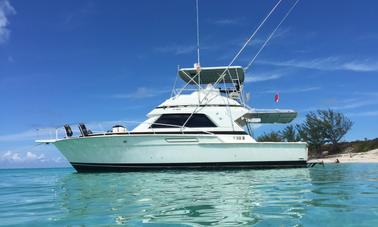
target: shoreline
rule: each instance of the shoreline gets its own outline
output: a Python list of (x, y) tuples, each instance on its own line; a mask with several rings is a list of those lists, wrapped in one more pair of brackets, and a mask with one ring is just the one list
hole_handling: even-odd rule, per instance
[[(335, 163), (378, 163), (378, 149), (374, 149), (366, 152), (350, 153), (345, 153), (333, 155), (330, 155), (326, 157), (317, 159), (309, 159), (310, 162), (314, 162)], [(336, 161), (338, 160), (339, 162)]]

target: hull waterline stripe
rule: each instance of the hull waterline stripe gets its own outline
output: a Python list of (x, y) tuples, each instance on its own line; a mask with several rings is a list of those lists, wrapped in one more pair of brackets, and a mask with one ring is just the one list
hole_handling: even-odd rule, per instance
[(85, 163), (71, 162), (71, 165), (79, 172), (86, 172), (127, 171), (157, 170), (172, 169), (183, 169), (200, 170), (223, 169), (239, 169), (245, 168), (250, 169), (273, 168), (302, 168), (307, 167), (307, 162), (302, 160), (298, 161), (277, 161), (255, 162), (218, 162), (196, 163), (143, 163), (139, 164), (131, 163)]

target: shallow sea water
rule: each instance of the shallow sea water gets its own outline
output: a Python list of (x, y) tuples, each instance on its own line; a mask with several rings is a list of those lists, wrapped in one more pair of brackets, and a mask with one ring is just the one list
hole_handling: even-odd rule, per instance
[(171, 171), (115, 173), (79, 174), (72, 169), (32, 169), (0, 170), (0, 226), (103, 226), (116, 225), (139, 226), (202, 226), (206, 225), (225, 226), (378, 226), (378, 164), (331, 164), (308, 169), (239, 170), (229, 171)]

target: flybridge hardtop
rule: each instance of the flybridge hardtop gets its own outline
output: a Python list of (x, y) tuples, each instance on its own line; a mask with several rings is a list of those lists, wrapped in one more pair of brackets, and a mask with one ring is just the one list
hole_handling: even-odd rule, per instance
[[(214, 67), (192, 68), (183, 68), (178, 71), (179, 75), (181, 79), (190, 84), (198, 83), (205, 84), (213, 84), (218, 81), (228, 83), (234, 83), (237, 79), (241, 83), (243, 83), (245, 79), (244, 73), (244, 69), (240, 66), (222, 66), (220, 67)], [(200, 69), (200, 74), (199, 72)]]
[[(246, 107), (240, 97), (242, 94), (242, 86), (245, 79), (245, 75), (244, 68), (240, 66), (222, 66), (220, 67), (186, 68), (179, 69), (178, 73), (181, 79), (188, 84), (208, 84), (206, 89), (204, 89), (202, 93), (195, 92), (189, 95), (185, 95), (175, 96), (159, 105), (160, 108), (190, 106), (220, 106), (224, 105)], [(260, 109), (248, 108), (249, 110), (239, 119), (237, 121), (247, 120), (251, 123), (264, 123), (269, 124), (276, 123), (280, 123), (284, 124), (289, 123), (297, 117), (297, 111), (286, 109), (287, 110), (273, 109)], [(231, 84), (236, 88), (229, 90), (238, 92), (240, 94), (235, 98), (231, 98), (219, 95), (222, 89), (216, 89), (211, 85), (215, 83), (223, 84), (226, 83)], [(205, 95), (207, 98), (205, 103), (201, 102), (201, 99), (203, 102)]]

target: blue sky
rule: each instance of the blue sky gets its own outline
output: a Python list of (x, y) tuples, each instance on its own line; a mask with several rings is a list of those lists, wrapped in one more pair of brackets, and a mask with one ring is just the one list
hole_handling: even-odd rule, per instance
[[(68, 122), (86, 122), (92, 125), (100, 124), (111, 125), (114, 120), (142, 121), (149, 110), (166, 99), (175, 79), (177, 66), (192, 67), (196, 59), (195, 50), (196, 36), (194, 0), (170, 1), (87, 1), (44, 1), (0, 0), (0, 97), (1, 109), (0, 126), (0, 167), (66, 166), (66, 161), (53, 146), (33, 146), (37, 128), (61, 125)], [(301, 122), (307, 111), (331, 108), (344, 113), (353, 120), (354, 126), (345, 139), (350, 140), (378, 137), (378, 26), (378, 2), (373, 0), (357, 1), (302, 1), (297, 6), (247, 73), (246, 89), (252, 93), (249, 105), (258, 108), (290, 108), (299, 111), (297, 122)], [(227, 65), (262, 19), (277, 1), (270, 0), (262, 1), (224, 1), (200, 0), (201, 66), (212, 66)], [(245, 66), (294, 1), (284, 0), (235, 64)], [(283, 126), (264, 126), (256, 130), (257, 135)], [(279, 91), (281, 98), (279, 104), (273, 101), (274, 91)]]

